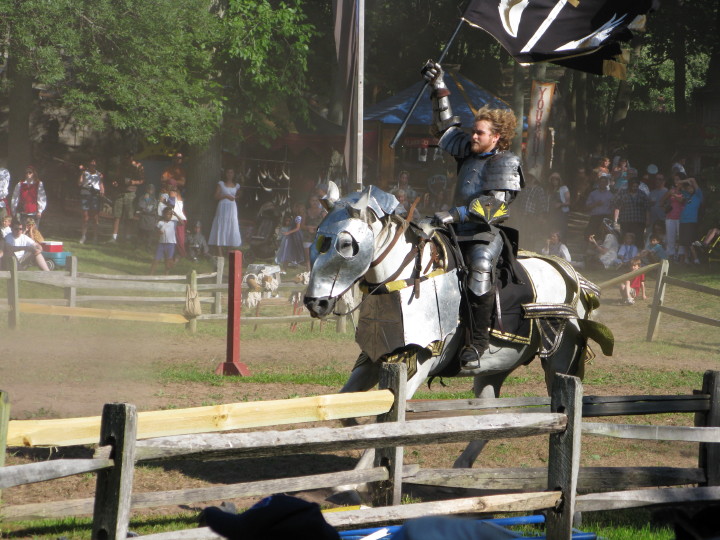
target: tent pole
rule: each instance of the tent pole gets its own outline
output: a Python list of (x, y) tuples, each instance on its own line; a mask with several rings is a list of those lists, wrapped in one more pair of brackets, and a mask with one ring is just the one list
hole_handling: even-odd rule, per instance
[[(414, 102), (407, 113), (403, 121), (389, 145), (391, 149), (394, 148), (404, 131), (413, 113), (420, 101), (429, 83), (426, 81), (419, 92)], [(443, 61), (460, 30), (465, 20), (461, 18), (453, 33), (444, 48), (437, 62), (441, 64)]]

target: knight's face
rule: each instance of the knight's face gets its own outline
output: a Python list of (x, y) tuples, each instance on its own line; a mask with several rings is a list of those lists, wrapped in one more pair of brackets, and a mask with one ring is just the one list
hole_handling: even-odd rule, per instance
[(373, 256), (374, 246), (374, 234), (370, 226), (361, 218), (352, 216), (348, 208), (336, 208), (320, 224), (314, 241), (310, 248), (310, 261), (313, 269), (305, 296), (315, 298), (339, 296), (352, 286), (368, 269)]

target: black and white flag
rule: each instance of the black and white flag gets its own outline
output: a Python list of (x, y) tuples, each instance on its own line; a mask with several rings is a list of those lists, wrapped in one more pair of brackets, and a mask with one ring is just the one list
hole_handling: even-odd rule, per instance
[(628, 41), (635, 31), (643, 31), (647, 13), (657, 7), (658, 0), (471, 0), (462, 17), (465, 21), (490, 33), (520, 63), (530, 63), (548, 61), (590, 73), (624, 76), (624, 66), (622, 62), (620, 42)]

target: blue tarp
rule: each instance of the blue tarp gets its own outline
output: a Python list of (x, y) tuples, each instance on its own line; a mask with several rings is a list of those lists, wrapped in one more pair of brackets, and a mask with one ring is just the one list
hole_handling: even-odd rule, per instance
[[(463, 126), (471, 126), (475, 117), (472, 108), (476, 110), (488, 104), (493, 108), (510, 109), (509, 105), (503, 101), (463, 76), (457, 73), (446, 72), (443, 79), (451, 93), (450, 98), (453, 113), (461, 118)], [(378, 121), (384, 124), (401, 124), (415, 99), (423, 84), (421, 81), (379, 103), (365, 108), (364, 117), (365, 121)], [(409, 121), (409, 125), (430, 125), (432, 121), (432, 106), (430, 98), (430, 88), (428, 88), (418, 104)]]

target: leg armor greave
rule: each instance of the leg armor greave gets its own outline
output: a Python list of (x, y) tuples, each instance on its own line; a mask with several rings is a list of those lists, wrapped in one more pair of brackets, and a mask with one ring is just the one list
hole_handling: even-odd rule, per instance
[(503, 245), (503, 241), (500, 235), (492, 231), (488, 231), (475, 236), (480, 238), (470, 248), (467, 253), (466, 259), (470, 269), (467, 286), (471, 293), (477, 296), (482, 296), (488, 293), (492, 288), (495, 282), (495, 270)]

